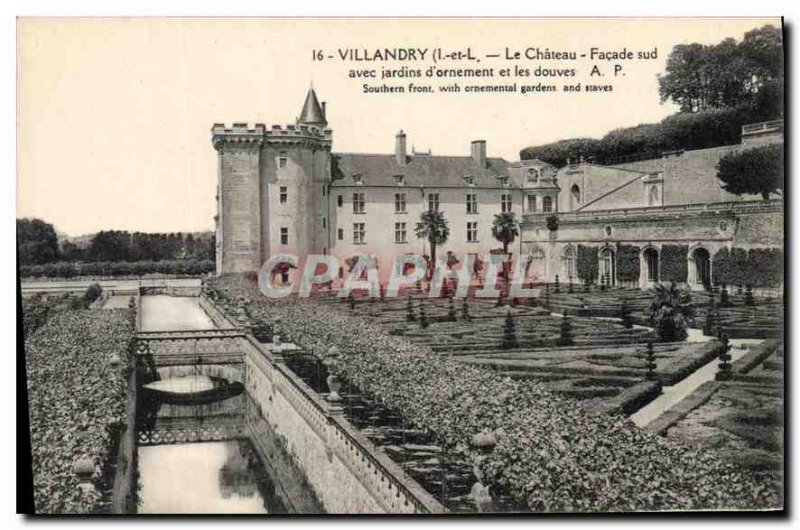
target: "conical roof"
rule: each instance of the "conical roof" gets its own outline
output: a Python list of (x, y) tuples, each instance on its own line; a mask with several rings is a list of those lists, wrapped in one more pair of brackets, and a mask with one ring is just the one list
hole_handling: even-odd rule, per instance
[(313, 88), (310, 88), (307, 95), (302, 111), (297, 123), (322, 127), (328, 125), (324, 114)]

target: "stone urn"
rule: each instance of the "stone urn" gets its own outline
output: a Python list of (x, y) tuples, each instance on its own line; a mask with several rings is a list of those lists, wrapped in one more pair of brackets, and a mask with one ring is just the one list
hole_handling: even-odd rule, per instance
[(470, 491), (469, 497), (472, 499), (480, 513), (492, 512), (494, 509), (494, 502), (490, 492), (490, 487), (483, 484), (483, 477), (480, 469), (481, 457), (473, 464), (473, 472), (477, 480), (473, 485)]
[(282, 343), (281, 342), (281, 338), (279, 334), (273, 334), (272, 341), (274, 347), (280, 347)]
[(342, 400), (342, 398), (338, 391), (341, 389), (342, 384), (340, 379), (335, 374), (331, 374), (326, 378), (326, 382), (329, 389), (329, 393), (326, 399), (331, 402), (338, 402)]
[(497, 443), (497, 434), (493, 431), (487, 430), (483, 430), (472, 437), (472, 445), (482, 453), (489, 453), (493, 450)]

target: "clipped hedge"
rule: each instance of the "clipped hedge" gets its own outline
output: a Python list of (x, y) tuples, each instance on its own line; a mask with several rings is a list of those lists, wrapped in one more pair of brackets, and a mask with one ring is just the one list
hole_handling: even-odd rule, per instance
[[(35, 511), (42, 514), (86, 513), (106, 513), (109, 509), (108, 491), (111, 485), (103, 483), (106, 465), (113, 459), (112, 450), (116, 444), (115, 435), (126, 419), (128, 357), (134, 330), (132, 311), (121, 310), (84, 310), (62, 311), (50, 317), (42, 327), (27, 337), (25, 342), (28, 398)], [(94, 482), (96, 491), (81, 494), (73, 468), (74, 462), (85, 455), (95, 462)], [(110, 360), (114, 355), (121, 362), (115, 367)]]
[(25, 265), (19, 267), (19, 275), (23, 278), (55, 278), (123, 276), (141, 276), (149, 274), (184, 275), (198, 275), (215, 271), (215, 262), (211, 260), (165, 260), (161, 261), (113, 262), (90, 262), (82, 263), (64, 262), (50, 263), (42, 265)]
[(773, 287), (778, 287), (784, 283), (783, 250), (778, 248), (756, 249), (746, 250), (736, 247), (730, 250), (723, 248), (716, 252), (713, 259), (713, 278), (716, 285), (726, 284), (732, 286)]
[(593, 246), (591, 247), (582, 245), (578, 245), (577, 250), (577, 272), (578, 276), (584, 283), (591, 284), (595, 282), (598, 274), (598, 248)]
[(639, 256), (641, 249), (637, 246), (622, 244), (618, 246), (616, 266), (617, 272), (617, 279), (620, 281), (638, 281), (640, 273), (640, 258)]
[(665, 245), (661, 247), (660, 261), (660, 277), (662, 281), (669, 281), (681, 283), (688, 281), (688, 246), (684, 245)]
[[(537, 511), (618, 511), (680, 509), (700, 509), (778, 506), (781, 502), (779, 478), (763, 472), (752, 472), (722, 461), (710, 450), (694, 449), (645, 431), (624, 418), (593, 414), (581, 403), (549, 393), (539, 382), (500, 377), (491, 371), (464, 364), (390, 334), (374, 319), (353, 315), (336, 306), (294, 296), (277, 300), (264, 298), (253, 282), (239, 276), (216, 279), (209, 285), (223, 305), (241, 302), (257, 325), (268, 325), (313, 355), (330, 362), (332, 370), (347, 379), (388, 408), (399, 413), (414, 427), (431, 431), (450, 454), (465, 455), (479, 466), (484, 483), (492, 485), (493, 491), (505, 491)], [(485, 429), (495, 432), (497, 445), (489, 456), (480, 456), (471, 448), (470, 439)], [(333, 346), (339, 353), (332, 357)]]

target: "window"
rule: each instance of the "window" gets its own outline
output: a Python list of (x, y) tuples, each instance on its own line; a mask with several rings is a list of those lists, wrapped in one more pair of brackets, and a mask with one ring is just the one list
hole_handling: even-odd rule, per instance
[(338, 195), (337, 198), (337, 205), (338, 207), (342, 207), (343, 205), (343, 197), (342, 195)]
[(338, 228), (337, 231), (337, 239), (339, 240), (343, 240), (344, 238), (344, 233), (342, 228)]
[(469, 214), (477, 214), (477, 194), (466, 194), (466, 212)]
[(353, 244), (365, 244), (365, 223), (354, 223), (353, 228)]
[(396, 222), (395, 225), (395, 243), (406, 243), (406, 222)]
[(512, 194), (501, 194), (501, 212), (508, 213), (512, 211)]
[(428, 193), (428, 211), (439, 211), (439, 193)]
[(562, 258), (562, 268), (563, 276), (570, 282), (577, 278), (577, 264), (575, 248), (570, 246), (565, 249)]
[(326, 219), (324, 216), (322, 219), (322, 224), (323, 228), (326, 228)]
[(279, 154), (279, 168), (283, 168), (287, 167), (287, 152), (282, 150)]
[(364, 213), (364, 192), (355, 192), (353, 195), (353, 213)]
[(542, 205), (542, 211), (545, 213), (550, 213), (552, 210), (552, 198), (548, 196), (547, 196), (543, 198)]
[(286, 245), (289, 243), (288, 227), (281, 227), (280, 230), (280, 236), (281, 244)]
[(395, 175), (394, 177), (394, 181), (395, 185), (402, 186), (404, 185), (404, 176), (402, 175)]
[(580, 189), (578, 185), (574, 184), (571, 189), (571, 205), (572, 209), (576, 209), (581, 203), (581, 198)]
[(279, 190), (280, 192), (280, 203), (284, 205), (287, 201), (288, 197), (288, 188), (285, 186), (281, 186)]
[(528, 210), (526, 210), (530, 213), (535, 213), (537, 209), (536, 202), (536, 196), (534, 195), (528, 195)]
[(324, 197), (326, 196), (327, 188), (327, 187), (324, 183), (322, 186), (322, 196)]
[(467, 242), (474, 243), (478, 241), (477, 234), (477, 228), (478, 222), (467, 222)]
[(395, 196), (395, 213), (406, 213), (406, 193), (396, 193)]

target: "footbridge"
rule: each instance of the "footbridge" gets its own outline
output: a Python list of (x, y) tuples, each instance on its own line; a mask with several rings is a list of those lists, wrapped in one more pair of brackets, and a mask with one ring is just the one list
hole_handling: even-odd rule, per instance
[(219, 378), (234, 382), (243, 383), (245, 378), (243, 369), (246, 334), (242, 329), (225, 329), (173, 331), (138, 332), (136, 336), (136, 353), (139, 366), (146, 371), (145, 380), (166, 379), (172, 377), (181, 377), (189, 375), (205, 375), (212, 378)]

